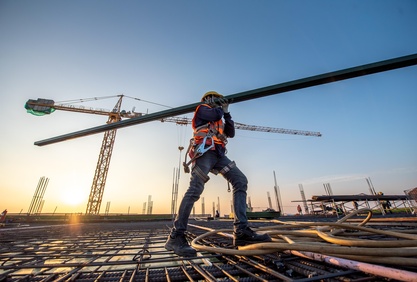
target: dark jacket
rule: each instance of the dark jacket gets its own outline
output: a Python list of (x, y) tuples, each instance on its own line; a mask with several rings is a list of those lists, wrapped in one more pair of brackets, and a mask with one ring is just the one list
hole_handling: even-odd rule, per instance
[[(230, 113), (225, 113), (221, 107), (212, 108), (206, 105), (201, 105), (195, 113), (195, 126), (198, 127), (207, 123), (217, 121), (224, 118), (224, 134), (229, 138), (233, 138), (235, 135), (235, 131), (234, 122), (231, 117)], [(223, 146), (216, 144), (216, 150), (220, 156), (224, 155), (226, 150)]]

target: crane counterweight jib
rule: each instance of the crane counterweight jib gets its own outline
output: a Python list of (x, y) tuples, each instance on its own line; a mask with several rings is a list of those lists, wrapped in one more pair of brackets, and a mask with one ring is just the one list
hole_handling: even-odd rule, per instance
[(74, 112), (91, 114), (100, 115), (106, 116), (115, 115), (121, 118), (131, 118), (138, 117), (142, 116), (142, 113), (131, 111), (119, 110), (115, 111), (99, 108), (94, 108), (69, 104), (65, 104), (55, 103), (54, 100), (39, 98), (37, 100), (31, 99), (28, 100), (25, 105), (27, 112), (37, 116), (41, 116), (52, 113), (57, 110)]
[(26, 102), (25, 107), (25, 108), (29, 114), (30, 113), (37, 116), (42, 116), (44, 115), (53, 113), (55, 110), (54, 106), (55, 102), (53, 100), (47, 99), (43, 99), (39, 98), (36, 100), (30, 99)]

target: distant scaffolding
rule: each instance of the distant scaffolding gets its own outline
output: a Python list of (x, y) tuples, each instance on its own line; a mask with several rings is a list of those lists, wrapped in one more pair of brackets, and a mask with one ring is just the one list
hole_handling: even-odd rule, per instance
[(44, 204), (43, 197), (45, 192), (48, 184), (49, 183), (49, 179), (44, 176), (40, 178), (36, 189), (32, 200), (28, 210), (28, 215), (40, 214), (43, 207), (43, 202)]
[(417, 187), (415, 188), (414, 188), (407, 190), (404, 191), (407, 196), (408, 196), (409, 200), (410, 203), (414, 211), (414, 213), (417, 213)]
[(147, 214), (150, 215), (152, 214), (153, 204), (152, 197), (150, 194), (148, 197), (148, 203)]

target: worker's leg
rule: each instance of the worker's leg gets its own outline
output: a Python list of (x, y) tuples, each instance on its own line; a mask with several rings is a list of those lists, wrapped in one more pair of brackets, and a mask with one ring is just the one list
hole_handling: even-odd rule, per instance
[(247, 228), (248, 223), (246, 213), (246, 209), (247, 187), (248, 181), (246, 177), (236, 165), (235, 163), (225, 156), (222, 156), (216, 164), (214, 168), (220, 172), (232, 185), (233, 189), (233, 197), (234, 219), (234, 230)]
[(248, 182), (246, 177), (240, 170), (235, 163), (230, 161), (225, 155), (217, 163), (214, 168), (220, 172), (233, 186), (233, 196), (234, 218), (234, 237), (233, 244), (236, 246), (244, 245), (248, 243), (265, 242), (271, 241), (271, 237), (267, 234), (259, 234), (250, 229), (248, 225), (248, 221), (246, 213), (247, 186)]
[(207, 174), (217, 161), (217, 155), (213, 152), (209, 151), (195, 161), (196, 163), (192, 170), (191, 175), (190, 185), (181, 202), (171, 233), (168, 237), (165, 247), (168, 250), (174, 251), (177, 255), (190, 257), (196, 255), (196, 250), (191, 247), (187, 241), (185, 234), (186, 228), (187, 230), (188, 219), (195, 202), (199, 199), (201, 194), (203, 191), (205, 182), (207, 182), (209, 178)]
[(217, 154), (213, 151), (208, 151), (203, 155), (196, 159), (196, 163), (192, 170), (191, 175), (190, 183), (189, 187), (184, 196), (181, 202), (176, 218), (174, 222), (174, 227), (172, 230), (172, 235), (182, 234), (186, 231), (189, 217), (195, 202), (198, 201), (204, 189), (204, 184), (209, 180), (208, 174), (217, 161)]

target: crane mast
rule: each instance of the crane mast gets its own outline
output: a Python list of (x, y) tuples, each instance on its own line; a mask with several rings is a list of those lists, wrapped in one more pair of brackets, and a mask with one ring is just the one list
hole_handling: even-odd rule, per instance
[[(86, 214), (91, 215), (98, 215), (99, 213), (107, 177), (111, 157), (114, 145), (117, 130), (113, 129), (105, 132), (97, 164), (93, 181), (91, 188), (88, 202), (86, 210)], [(116, 122), (122, 120), (119, 114), (123, 97), (124, 96), (120, 97), (113, 110), (110, 114), (107, 123), (111, 123)]]

